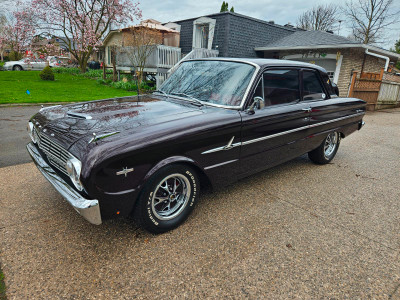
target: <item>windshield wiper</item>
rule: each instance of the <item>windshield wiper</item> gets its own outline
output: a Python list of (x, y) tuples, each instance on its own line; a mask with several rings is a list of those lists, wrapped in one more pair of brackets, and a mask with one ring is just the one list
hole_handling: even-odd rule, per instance
[(164, 96), (168, 96), (169, 95), (165, 92), (161, 90), (157, 90), (153, 91), (153, 93), (157, 92), (163, 94)]
[[(183, 96), (190, 99), (191, 100), (195, 101), (199, 106), (203, 106), (203, 103), (198, 99), (192, 96), (182, 92), (174, 92), (170, 93), (171, 95), (182, 96)], [(193, 101), (192, 103), (194, 104)]]

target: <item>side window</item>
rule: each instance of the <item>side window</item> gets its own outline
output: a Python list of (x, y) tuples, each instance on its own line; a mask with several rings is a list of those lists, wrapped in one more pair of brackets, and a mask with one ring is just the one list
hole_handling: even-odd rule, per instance
[(288, 69), (279, 69), (275, 70), (269, 70), (263, 73), (264, 87), (264, 98), (266, 106), (271, 105), (275, 105), (288, 103), (295, 102), (299, 101), (300, 97), (299, 88), (299, 79), (298, 70)]
[(317, 100), (326, 99), (326, 96), (318, 76), (316, 72), (304, 70), (303, 73), (303, 92), (304, 100)]

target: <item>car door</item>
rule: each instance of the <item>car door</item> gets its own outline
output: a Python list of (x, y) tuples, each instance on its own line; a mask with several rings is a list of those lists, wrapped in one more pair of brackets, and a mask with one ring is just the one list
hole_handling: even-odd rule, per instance
[(306, 138), (308, 134), (309, 114), (309, 108), (308, 104), (301, 101), (300, 86), (300, 73), (298, 68), (271, 68), (264, 71), (260, 77), (259, 82), (250, 98), (249, 105), (253, 102), (254, 97), (261, 97), (264, 99), (265, 107), (261, 109), (256, 109), (254, 112), (247, 110), (241, 112), (242, 121), (241, 152), (241, 176), (247, 176), (251, 174), (278, 164), (291, 159), (304, 153)]
[(327, 75), (316, 70), (310, 69), (301, 69), (303, 88), (302, 92), (304, 101), (310, 109), (310, 129), (309, 150), (317, 148), (326, 136), (328, 132), (336, 129), (348, 121), (347, 118), (349, 118), (353, 115), (358, 113), (358, 106), (355, 106), (353, 102), (338, 97), (332, 96), (334, 92), (332, 91), (329, 79)]

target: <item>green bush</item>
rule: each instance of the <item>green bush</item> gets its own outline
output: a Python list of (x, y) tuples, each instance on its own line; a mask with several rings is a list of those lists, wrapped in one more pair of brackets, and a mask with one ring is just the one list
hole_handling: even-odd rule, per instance
[(39, 75), (42, 80), (50, 81), (54, 81), (54, 74), (52, 70), (48, 65), (47, 67), (46, 67), (41, 71)]
[(5, 62), (0, 61), (0, 70), (3, 70), (3, 65), (4, 67)]
[(118, 89), (121, 89), (129, 91), (135, 91), (137, 90), (137, 86), (135, 82), (129, 82), (119, 81), (117, 82), (111, 82), (111, 86)]
[(53, 69), (53, 73), (66, 74), (74, 75), (78, 75), (80, 73), (80, 69), (78, 68), (70, 68), (62, 67), (58, 67)]

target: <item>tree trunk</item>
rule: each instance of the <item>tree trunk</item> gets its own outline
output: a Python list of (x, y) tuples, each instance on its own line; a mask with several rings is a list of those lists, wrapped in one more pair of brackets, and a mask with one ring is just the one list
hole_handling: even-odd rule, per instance
[(106, 70), (105, 63), (104, 61), (102, 66), (103, 72), (103, 80), (106, 80)]
[(81, 73), (85, 73), (86, 72), (87, 64), (87, 60), (83, 59), (79, 61), (79, 64)]

